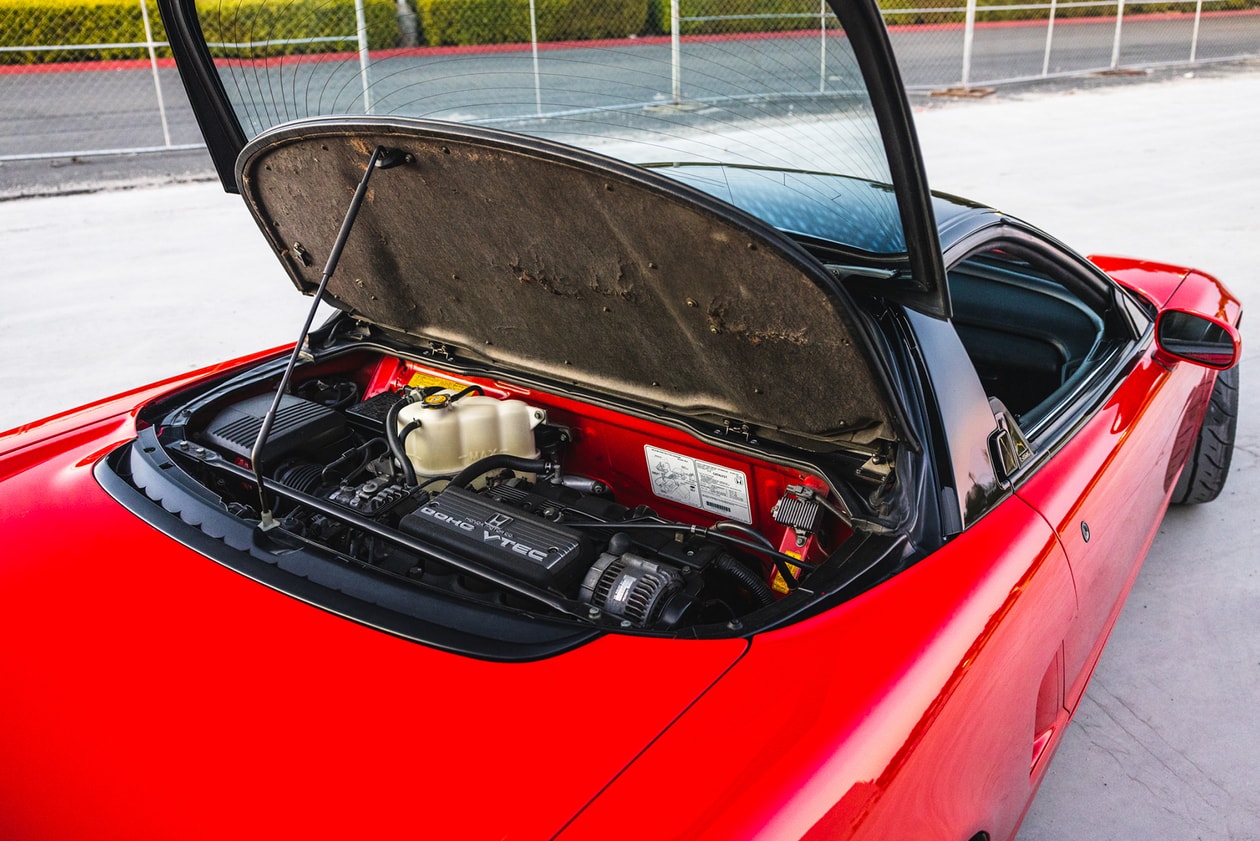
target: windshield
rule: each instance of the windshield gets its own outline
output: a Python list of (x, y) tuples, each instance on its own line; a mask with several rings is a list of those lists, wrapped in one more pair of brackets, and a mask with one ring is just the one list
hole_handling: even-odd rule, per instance
[[(865, 235), (846, 244), (880, 254), (901, 254), (906, 247), (900, 219), (883, 142), (849, 40), (824, 0), (751, 0), (720, 4), (707, 0), (589, 0), (581, 5), (565, 0), (490, 3), (479, 0), (418, 0), (418, 14), (403, 0), (230, 0), (197, 4), (200, 23), (223, 86), (246, 138), (298, 118), (335, 115), (393, 115), (457, 122), (504, 129), (580, 147), (641, 165), (724, 164), (701, 175), (693, 168), (673, 168), (679, 178), (739, 205), (739, 195), (762, 196), (761, 206), (744, 208), (758, 216), (767, 212), (764, 196), (792, 193), (791, 207), (816, 207), (821, 218), (860, 218)], [(861, 189), (812, 177), (784, 179), (784, 169), (849, 176), (867, 184)], [(739, 184), (714, 186), (713, 178), (727, 179), (737, 166)], [(774, 186), (765, 191), (747, 183), (760, 178)]]

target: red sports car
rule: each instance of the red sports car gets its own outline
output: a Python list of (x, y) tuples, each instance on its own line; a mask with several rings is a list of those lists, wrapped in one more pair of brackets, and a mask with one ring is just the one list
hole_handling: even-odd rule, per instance
[(1227, 475), (1237, 407), (1240, 302), (1201, 271), (1120, 258), (1083, 258), (1035, 228), (980, 205), (929, 192), (906, 99), (875, 3), (835, 0), (820, 36), (603, 42), (536, 56), (508, 51), (284, 56), (285, 4), (268, 33), (257, 5), (160, 2), (184, 83), (226, 189), (239, 192), (296, 288), (338, 311), (294, 344), (133, 391), (0, 436), (0, 837), (17, 839), (286, 837), (482, 839), (1011, 839), (1085, 686), (1167, 504), (1211, 501)]

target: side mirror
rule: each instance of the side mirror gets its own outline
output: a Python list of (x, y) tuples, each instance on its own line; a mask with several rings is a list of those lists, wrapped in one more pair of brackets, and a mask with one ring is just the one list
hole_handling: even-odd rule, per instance
[(1239, 358), (1241, 347), (1241, 340), (1236, 328), (1224, 321), (1186, 310), (1170, 309), (1159, 312), (1156, 323), (1156, 340), (1158, 348), (1168, 356), (1210, 368), (1223, 370), (1232, 367)]

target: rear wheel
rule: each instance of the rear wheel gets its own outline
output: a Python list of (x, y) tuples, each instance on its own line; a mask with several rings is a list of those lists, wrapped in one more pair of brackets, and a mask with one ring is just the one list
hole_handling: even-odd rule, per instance
[(1172, 502), (1178, 504), (1197, 504), (1214, 500), (1223, 488), (1229, 471), (1236, 430), (1239, 395), (1239, 365), (1217, 374), (1208, 408), (1198, 434), (1194, 449), (1180, 477), (1172, 495)]

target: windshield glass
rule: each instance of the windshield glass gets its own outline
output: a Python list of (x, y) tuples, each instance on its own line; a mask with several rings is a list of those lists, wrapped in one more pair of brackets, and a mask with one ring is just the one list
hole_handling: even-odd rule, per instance
[[(773, 206), (817, 207), (821, 218), (860, 219), (864, 236), (846, 242), (840, 225), (835, 240), (878, 254), (902, 254), (905, 242), (881, 137), (849, 42), (825, 0), (584, 0), (501, 0), (370, 0), (229, 0), (197, 4), (201, 26), (227, 95), (247, 138), (296, 118), (335, 115), (394, 115), (458, 122), (513, 131), (581, 147), (637, 164), (725, 164), (699, 176), (694, 168), (672, 169), (685, 181), (742, 206), (740, 195), (759, 196), (759, 204), (743, 208), (762, 217)], [(864, 183), (857, 186), (810, 177), (784, 179), (783, 169), (844, 175)], [(728, 188), (710, 183), (728, 176), (737, 166), (739, 184)], [(747, 183), (764, 178), (774, 189), (763, 191)], [(784, 228), (782, 218), (766, 219)]]

